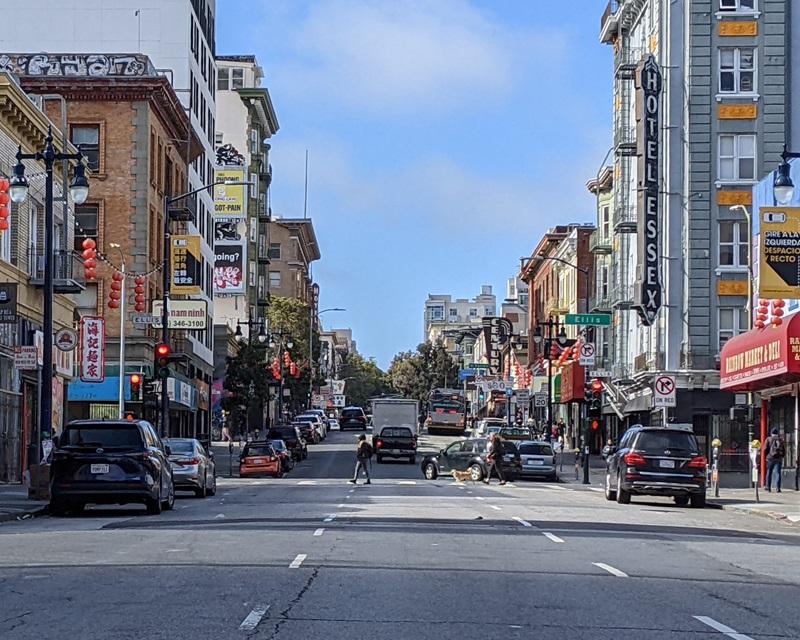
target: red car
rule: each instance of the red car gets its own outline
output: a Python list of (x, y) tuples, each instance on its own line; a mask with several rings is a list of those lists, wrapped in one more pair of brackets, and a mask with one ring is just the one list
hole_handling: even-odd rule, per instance
[(279, 478), (283, 476), (283, 465), (280, 457), (269, 442), (263, 442), (253, 441), (247, 443), (240, 456), (239, 477), (268, 476)]

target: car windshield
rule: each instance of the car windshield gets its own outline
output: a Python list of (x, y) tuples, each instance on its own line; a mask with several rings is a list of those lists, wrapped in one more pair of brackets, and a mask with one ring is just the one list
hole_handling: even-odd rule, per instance
[(411, 430), (407, 428), (393, 427), (386, 427), (380, 432), (380, 436), (386, 438), (396, 437), (397, 438), (412, 438), (413, 436)]
[(676, 431), (642, 431), (636, 440), (635, 449), (643, 451), (651, 451), (661, 453), (667, 450), (687, 452), (697, 452), (698, 448), (697, 443), (692, 433)]
[(187, 455), (194, 454), (195, 451), (193, 442), (186, 440), (165, 440), (165, 444), (169, 445), (172, 455)]
[(298, 416), (294, 419), (298, 422), (314, 422), (318, 421), (316, 416), (306, 415), (300, 415), (302, 416)]
[(270, 435), (280, 435), (282, 439), (293, 438), (297, 437), (294, 428), (277, 428), (279, 429), (274, 429), (270, 431)]
[(142, 437), (137, 427), (133, 425), (87, 425), (70, 427), (64, 432), (63, 446), (86, 447), (92, 447), (108, 449), (114, 448), (119, 449), (141, 449), (143, 445)]
[(488, 433), (498, 433), (501, 431), (502, 427), (498, 425), (489, 425), (486, 429), (487, 434)]
[(272, 446), (276, 451), (282, 451), (286, 449), (285, 443), (281, 440), (274, 440), (270, 442)]
[(525, 455), (545, 455), (549, 456), (553, 455), (553, 449), (548, 444), (529, 443), (527, 444), (521, 444), (519, 447), (520, 454)]
[(273, 455), (273, 448), (269, 445), (264, 444), (262, 445), (246, 445), (244, 453), (244, 457), (259, 456), (268, 456)]

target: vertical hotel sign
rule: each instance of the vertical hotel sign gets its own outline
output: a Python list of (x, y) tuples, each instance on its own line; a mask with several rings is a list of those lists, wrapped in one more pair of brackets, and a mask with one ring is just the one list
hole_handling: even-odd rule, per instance
[(103, 318), (95, 316), (82, 316), (80, 322), (80, 378), (82, 382), (99, 383), (105, 381), (105, 327)]
[(659, 228), (660, 100), (662, 88), (662, 77), (654, 55), (649, 55), (637, 68), (637, 92), (636, 97), (637, 119), (638, 189), (639, 193), (637, 234), (638, 244), (638, 263), (635, 305), (642, 324), (649, 326), (653, 324), (662, 305), (662, 285), (660, 279)]

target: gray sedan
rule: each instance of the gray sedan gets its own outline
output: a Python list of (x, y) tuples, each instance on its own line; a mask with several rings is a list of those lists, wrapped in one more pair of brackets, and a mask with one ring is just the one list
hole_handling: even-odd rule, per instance
[(550, 444), (546, 442), (526, 440), (518, 443), (518, 449), (520, 454), (521, 466), (520, 477), (544, 477), (551, 480), (557, 480), (556, 465), (556, 460), (554, 451)]
[(170, 448), (169, 459), (172, 467), (175, 489), (192, 491), (199, 497), (213, 496), (216, 492), (216, 481), (215, 464), (213, 454), (209, 454), (198, 440), (189, 438), (172, 438), (163, 440)]

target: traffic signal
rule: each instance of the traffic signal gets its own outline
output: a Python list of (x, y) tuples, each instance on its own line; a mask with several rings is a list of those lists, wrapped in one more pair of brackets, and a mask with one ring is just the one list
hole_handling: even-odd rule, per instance
[(602, 394), (604, 387), (602, 380), (594, 378), (589, 385), (590, 395), (588, 399), (588, 404), (587, 415), (591, 417), (600, 417), (602, 414)]
[(170, 375), (169, 364), (171, 360), (172, 351), (170, 345), (163, 343), (161, 343), (155, 346), (154, 355), (155, 375), (162, 380), (168, 379)]
[(590, 429), (593, 431), (598, 431), (600, 428), (600, 420), (596, 418), (592, 418), (594, 419), (590, 419)]
[(125, 412), (125, 419), (128, 421), (132, 421), (136, 419), (135, 416), (136, 415), (132, 412)]
[(478, 399), (479, 405), (481, 405), (482, 406), (485, 400), (485, 394), (483, 388), (480, 388), (478, 392)]
[(141, 398), (140, 397), (142, 381), (142, 377), (141, 374), (135, 373), (130, 375), (130, 379), (131, 399), (132, 402), (139, 402)]

